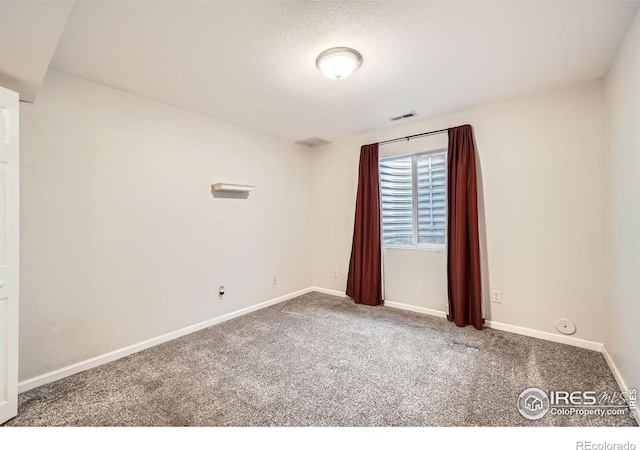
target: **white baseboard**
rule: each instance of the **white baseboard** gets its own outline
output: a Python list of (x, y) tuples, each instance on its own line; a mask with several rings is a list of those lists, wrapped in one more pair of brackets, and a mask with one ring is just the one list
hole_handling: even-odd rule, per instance
[[(602, 352), (603, 344), (570, 336), (551, 333), (523, 327), (486, 320), (484, 325), (489, 328), (513, 333), (545, 340), (574, 346), (600, 352)], [(446, 318), (446, 312), (418, 306), (397, 302), (385, 301), (384, 306), (397, 309), (406, 310), (429, 315), (441, 318)], [(310, 290), (336, 296), (345, 297), (347, 296), (342, 292), (313, 286)]]
[[(192, 325), (151, 339), (76, 363), (20, 382), (18, 386), (19, 393), (44, 385), (118, 359), (205, 328), (302, 295), (311, 292), (318, 292), (339, 297), (347, 297), (343, 292), (314, 286), (297, 291), (245, 308)], [(621, 375), (619, 370), (607, 350), (604, 344), (563, 335), (557, 335), (552, 333), (491, 321), (485, 321), (485, 326), (494, 329), (565, 344), (601, 352), (613, 374), (622, 392), (628, 392), (628, 387)], [(442, 318), (446, 318), (446, 312), (401, 303), (385, 301), (384, 306), (411, 311)], [(640, 408), (636, 408), (636, 420), (640, 424)]]
[[(586, 340), (569, 336), (556, 334), (492, 321), (486, 320), (484, 326), (497, 330), (510, 332), (516, 334), (532, 337), (549, 341), (561, 343), (591, 350), (597, 351), (601, 351), (602, 347), (601, 343)], [(446, 318), (446, 312), (407, 304), (395, 302), (385, 301), (384, 305), (389, 307), (411, 311), (425, 314), (442, 318)]]
[[(606, 362), (610, 369), (622, 393), (623, 392), (628, 393), (629, 389), (612, 357), (611, 357), (605, 344), (602, 344), (602, 353)], [(640, 407), (636, 405), (635, 410), (635, 419), (639, 426), (640, 424)]]
[(18, 392), (22, 393), (32, 389), (78, 373), (113, 361), (182, 336), (195, 332), (208, 327), (293, 298), (311, 292), (315, 288), (307, 288), (272, 299), (261, 303), (226, 314), (153, 338), (110, 352), (28, 379), (18, 383)]
[(314, 286), (309, 289), (312, 291), (340, 297), (347, 297), (345, 293), (340, 291), (323, 288)]
[(398, 309), (411, 311), (438, 317), (441, 318), (446, 318), (446, 313), (442, 311), (402, 303), (389, 301), (385, 301), (384, 306), (393, 308)]
[(587, 349), (600, 352), (602, 351), (603, 344), (598, 342), (586, 340), (570, 336), (557, 334), (518, 326), (506, 324), (498, 322), (486, 320), (484, 326), (497, 330), (504, 331), (545, 340), (569, 345)]

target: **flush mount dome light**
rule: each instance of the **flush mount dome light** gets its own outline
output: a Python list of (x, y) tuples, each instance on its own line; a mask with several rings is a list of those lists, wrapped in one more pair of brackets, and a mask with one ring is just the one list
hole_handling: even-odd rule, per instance
[(336, 47), (324, 51), (317, 56), (316, 63), (318, 68), (327, 78), (338, 80), (348, 77), (353, 72), (362, 64), (362, 57), (360, 53), (353, 49), (345, 47)]

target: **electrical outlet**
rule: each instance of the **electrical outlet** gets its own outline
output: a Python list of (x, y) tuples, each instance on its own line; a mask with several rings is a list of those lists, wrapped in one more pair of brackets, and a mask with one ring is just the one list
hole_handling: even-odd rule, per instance
[(225, 293), (225, 289), (224, 286), (219, 286), (218, 293), (218, 297), (216, 297), (220, 300), (224, 297)]
[(273, 285), (277, 285), (278, 283), (277, 277), (275, 276), (274, 275), (272, 282)]
[(332, 273), (332, 277), (334, 278), (338, 278), (338, 269), (333, 269)]
[(502, 291), (494, 290), (492, 292), (492, 302), (495, 303), (502, 303)]

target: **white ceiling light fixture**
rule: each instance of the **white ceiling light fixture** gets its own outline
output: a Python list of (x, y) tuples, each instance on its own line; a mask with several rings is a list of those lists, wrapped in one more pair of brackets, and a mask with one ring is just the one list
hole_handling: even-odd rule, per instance
[(358, 68), (363, 63), (362, 55), (357, 51), (351, 48), (345, 47), (335, 47), (324, 51), (317, 56), (316, 63), (318, 69), (327, 77), (331, 79), (340, 80), (346, 78)]

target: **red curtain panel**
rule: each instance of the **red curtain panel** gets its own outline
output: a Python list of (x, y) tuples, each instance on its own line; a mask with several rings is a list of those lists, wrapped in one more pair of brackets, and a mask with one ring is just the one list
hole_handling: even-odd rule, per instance
[(447, 318), (458, 326), (471, 325), (480, 330), (483, 328), (481, 288), (480, 255), (479, 246), (475, 148), (472, 129), (469, 124), (448, 129), (447, 186), (447, 246), (448, 296), (449, 312)]
[(378, 143), (361, 146), (353, 237), (351, 256), (347, 281), (346, 295), (354, 299), (356, 303), (371, 305), (382, 305), (381, 250), (381, 237), (378, 158)]

